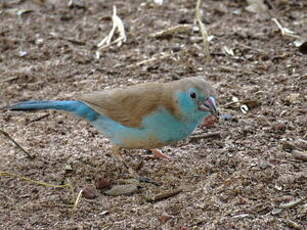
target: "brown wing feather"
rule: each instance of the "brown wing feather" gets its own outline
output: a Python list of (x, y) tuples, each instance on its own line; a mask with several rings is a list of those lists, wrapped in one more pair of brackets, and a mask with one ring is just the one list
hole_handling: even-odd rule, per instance
[(174, 111), (172, 100), (172, 93), (168, 90), (164, 90), (163, 84), (155, 83), (150, 83), (130, 87), (122, 89), (112, 89), (81, 96), (78, 99), (82, 101), (99, 113), (101, 113), (118, 122), (126, 126), (133, 127), (141, 127), (143, 117), (149, 114), (157, 109), (158, 107), (163, 106), (170, 111)]
[(192, 78), (187, 78), (177, 81), (170, 82), (162, 84), (163, 83), (150, 83), (138, 85), (122, 89), (112, 89), (81, 96), (78, 99), (82, 101), (99, 113), (103, 114), (116, 121), (128, 127), (141, 127), (142, 119), (147, 115), (158, 109), (159, 107), (163, 107), (179, 119), (181, 118), (180, 110), (177, 106), (175, 95), (177, 91), (184, 91), (192, 87), (198, 88), (203, 91), (204, 95), (211, 96), (215, 95), (215, 90), (201, 77), (196, 77)]

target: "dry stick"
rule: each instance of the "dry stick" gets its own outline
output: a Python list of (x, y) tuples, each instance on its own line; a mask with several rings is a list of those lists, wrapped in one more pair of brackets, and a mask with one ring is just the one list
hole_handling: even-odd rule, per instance
[(182, 25), (179, 25), (169, 28), (166, 29), (158, 32), (155, 32), (149, 35), (149, 37), (156, 38), (167, 37), (165, 36), (173, 35), (177, 33), (181, 33), (183, 32), (190, 31), (192, 29), (192, 25), (186, 24)]
[(133, 68), (141, 66), (147, 64), (155, 62), (159, 60), (162, 60), (170, 57), (174, 54), (172, 53), (164, 53), (166, 54), (162, 54), (159, 56), (153, 57), (149, 59), (144, 60), (137, 63), (132, 64), (127, 66), (127, 68)]
[(158, 194), (152, 197), (146, 197), (146, 200), (149, 202), (154, 202), (152, 203), (156, 202), (172, 197), (182, 192), (183, 191), (180, 187), (179, 189), (177, 189), (170, 191), (166, 191)]
[(268, 13), (271, 18), (272, 21), (276, 24), (280, 31), (282, 35), (282, 36), (286, 36), (298, 39), (302, 38), (301, 37), (301, 36), (294, 34), (296, 33), (292, 31), (287, 28), (282, 26), (280, 22), (279, 22), (277, 18), (281, 18), (281, 17), (277, 15), (276, 8), (272, 1), (270, 0), (265, 0), (265, 1), (272, 9), (272, 11), (268, 10)]
[(185, 52), (189, 49), (187, 48), (180, 48), (182, 49), (177, 52), (163, 52), (158, 55), (156, 55), (148, 59), (140, 61), (141, 62), (134, 63), (127, 66), (127, 68), (133, 68), (149, 64), (154, 63), (157, 61), (161, 61), (161, 60), (169, 58), (176, 55), (177, 54), (181, 54), (179, 53)]
[[(73, 190), (73, 188), (71, 184), (58, 185), (50, 184), (40, 181), (36, 181), (31, 179), (27, 177), (16, 174), (10, 173), (4, 171), (0, 171), (0, 177), (3, 176), (13, 177), (36, 184), (41, 185), (46, 187), (59, 188), (64, 188), (68, 187), (72, 192)], [(77, 204), (77, 202), (76, 200), (74, 207), (72, 208), (75, 208)]]
[(8, 78), (7, 78), (0, 81), (2, 83), (15, 80), (19, 77), (17, 76), (13, 76)]
[(281, 206), (278, 206), (283, 209), (290, 208), (291, 208), (297, 205), (303, 201), (304, 201), (304, 198), (298, 198), (298, 199), (291, 201), (287, 203), (283, 203), (279, 205)]
[(268, 13), (271, 18), (272, 21), (276, 24), (280, 31), (282, 35), (282, 36), (286, 36), (298, 39), (301, 37), (297, 35), (292, 31), (287, 28), (282, 26), (280, 22), (279, 22), (277, 18), (280, 18), (280, 16), (277, 16), (276, 9), (276, 8), (271, 0), (267, 0), (265, 1), (272, 9), (272, 11), (269, 10)]
[(207, 61), (211, 60), (210, 59), (209, 46), (208, 38), (208, 34), (205, 26), (203, 22), (202, 24), (201, 18), (200, 11), (201, 0), (197, 0), (197, 2), (195, 16), (200, 28), (201, 34), (203, 38), (204, 53)]
[(212, 132), (214, 133), (209, 133), (201, 135), (195, 135), (190, 137), (190, 141), (192, 141), (206, 138), (217, 137), (221, 137), (221, 134), (218, 132)]
[[(112, 19), (113, 25), (111, 30), (107, 36), (100, 42), (98, 44), (98, 51), (99, 51), (110, 46), (115, 43), (119, 44), (117, 45), (119, 46), (128, 39), (126, 35), (123, 21), (121, 20), (117, 14), (117, 10), (115, 4), (113, 7), (113, 12)], [(117, 29), (119, 33), (119, 37), (115, 40), (111, 42), (111, 40), (114, 34), (116, 29)]]
[(269, 54), (265, 51), (265, 50), (249, 46), (244, 44), (238, 43), (238, 45), (244, 48), (255, 51), (259, 53), (261, 53), (267, 55)]
[(272, 18), (272, 21), (276, 24), (280, 31), (283, 36), (286, 36), (294, 38), (300, 38), (300, 36), (294, 34), (296, 33), (292, 31), (287, 28), (282, 26), (276, 18)]
[(22, 176), (17, 174), (9, 173), (4, 171), (0, 171), (0, 176), (6, 176), (18, 178), (22, 180), (27, 181), (40, 185), (48, 187), (62, 188), (67, 187), (71, 188), (72, 191), (72, 186), (70, 184), (58, 185), (49, 184), (44, 182), (38, 181), (33, 180), (27, 177)]
[(78, 205), (81, 199), (81, 196), (83, 192), (83, 190), (81, 189), (78, 194), (74, 203), (73, 208), (73, 209), (71, 210), (76, 211)]
[(300, 160), (305, 161), (307, 162), (307, 151), (303, 151), (293, 150), (292, 152), (292, 156), (296, 159)]
[(239, 100), (237, 101), (233, 101), (223, 105), (222, 107), (224, 108), (228, 108), (233, 106), (234, 105), (239, 104), (237, 105), (244, 104), (248, 104), (248, 103), (253, 101), (251, 100)]
[(46, 114), (45, 114), (39, 117), (34, 119), (29, 122), (30, 123), (39, 121), (45, 118), (50, 116), (50, 114), (48, 113)]
[(293, 221), (289, 219), (282, 219), (288, 226), (294, 229), (303, 230), (304, 229), (303, 226), (300, 225)]
[(26, 154), (28, 158), (33, 159), (36, 157), (34, 156), (33, 156), (18, 144), (8, 133), (2, 130), (0, 130), (0, 134), (1, 133), (8, 139), (14, 143), (20, 150)]

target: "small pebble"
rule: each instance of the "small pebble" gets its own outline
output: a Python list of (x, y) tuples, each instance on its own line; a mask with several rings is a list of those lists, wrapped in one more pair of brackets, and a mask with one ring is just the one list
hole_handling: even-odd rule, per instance
[(277, 132), (284, 132), (286, 129), (286, 125), (284, 123), (278, 122), (276, 124), (275, 122), (272, 126), (272, 129)]
[(85, 197), (87, 199), (95, 199), (97, 196), (96, 190), (94, 186), (92, 185), (85, 185), (87, 186), (83, 189), (82, 193), (83, 197)]
[(95, 183), (96, 189), (101, 190), (105, 189), (109, 189), (110, 188), (112, 184), (110, 180), (106, 178), (102, 177), (100, 177), (96, 179)]
[(172, 218), (171, 216), (167, 215), (162, 215), (159, 217), (159, 221), (162, 223), (165, 223)]
[(292, 153), (293, 157), (299, 160), (306, 161), (307, 161), (307, 151), (303, 151), (293, 150)]
[(278, 208), (275, 208), (271, 211), (272, 215), (276, 215), (282, 212), (282, 209)]

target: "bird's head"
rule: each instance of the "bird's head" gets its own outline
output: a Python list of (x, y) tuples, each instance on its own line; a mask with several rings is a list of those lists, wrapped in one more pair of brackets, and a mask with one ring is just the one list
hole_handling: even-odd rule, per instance
[(212, 94), (208, 94), (207, 90), (200, 89), (196, 88), (190, 88), (189, 90), (188, 88), (186, 99), (190, 100), (197, 110), (201, 112), (205, 112), (208, 113), (208, 112), (217, 117), (219, 116), (218, 108), (216, 102), (216, 96)]
[(185, 117), (194, 116), (197, 120), (207, 116), (212, 115), (218, 118), (219, 114), (218, 107), (216, 101), (216, 92), (214, 88), (206, 81), (201, 77), (194, 77), (192, 78), (188, 78), (177, 81), (176, 86), (177, 90), (176, 91), (176, 99), (178, 104), (181, 111)]

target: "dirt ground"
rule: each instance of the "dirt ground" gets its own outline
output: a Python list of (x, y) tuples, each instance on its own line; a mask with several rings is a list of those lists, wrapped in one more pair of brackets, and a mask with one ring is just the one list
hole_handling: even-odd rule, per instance
[[(86, 122), (66, 113), (47, 111), (32, 113), (13, 112), (2, 110), (0, 116), (0, 129), (6, 132), (27, 151), (37, 157), (31, 160), (7, 138), (0, 134), (0, 229), (180, 229), (307, 229), (307, 198), (306, 128), (307, 62), (306, 49), (294, 46), (295, 37), (283, 35), (272, 18), (276, 18), (282, 26), (305, 38), (307, 34), (307, 2), (291, 0), (264, 1), (268, 9), (261, 13), (248, 12), (246, 1), (206, 0), (202, 9), (203, 20), (212, 39), (209, 44), (212, 59), (207, 62), (204, 57), (202, 39), (197, 26), (159, 37), (150, 36), (155, 33), (176, 26), (194, 23), (196, 2), (189, 0), (169, 0), (158, 6), (150, 0), (124, 1), (74, 1), (70, 7), (67, 1), (54, 0), (40, 1), (15, 1), (0, 1), (0, 93), (0, 107), (19, 101), (42, 99), (61, 99), (72, 98), (76, 95), (102, 89), (132, 85), (137, 83), (158, 81), (162, 82), (201, 75), (210, 80), (219, 92), (219, 103), (223, 112), (234, 117), (204, 129), (197, 129), (191, 137), (175, 145), (164, 147), (163, 151), (172, 157), (171, 161), (154, 159), (142, 150), (128, 151), (124, 155), (127, 161), (140, 175), (156, 181), (159, 185), (137, 181), (130, 178), (126, 170), (111, 157), (109, 141)], [(124, 22), (128, 40), (120, 46), (114, 45), (101, 50), (99, 60), (96, 54), (98, 44), (111, 30), (113, 5), (117, 6), (117, 14)], [(138, 189), (128, 195), (111, 196), (104, 193), (108, 189), (117, 185)], [(40, 185), (34, 181), (57, 185), (70, 184), (70, 187), (59, 188)], [(80, 190), (84, 192), (73, 209)]]

